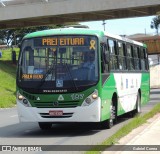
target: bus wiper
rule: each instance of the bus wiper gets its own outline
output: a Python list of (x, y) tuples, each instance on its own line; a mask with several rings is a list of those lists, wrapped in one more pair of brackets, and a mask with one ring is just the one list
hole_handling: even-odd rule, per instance
[(44, 84), (45, 80), (48, 76), (54, 69), (54, 65), (51, 65), (51, 66), (46, 73), (45, 72), (44, 78), (42, 78), (39, 85), (38, 84), (38, 88), (39, 88)]
[(69, 73), (70, 78), (76, 90), (78, 90), (78, 87), (77, 87), (72, 75), (67, 63), (65, 63), (66, 68), (68, 73)]

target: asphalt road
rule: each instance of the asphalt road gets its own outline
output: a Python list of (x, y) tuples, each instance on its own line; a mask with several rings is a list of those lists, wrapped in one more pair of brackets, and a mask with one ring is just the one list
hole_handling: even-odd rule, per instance
[[(9, 109), (0, 109), (0, 145), (94, 145), (100, 143), (104, 140), (111, 136), (113, 134), (125, 124), (129, 122), (130, 118), (129, 119), (125, 117), (120, 118), (118, 122), (112, 129), (108, 129), (104, 130), (103, 129), (99, 129), (92, 125), (77, 124), (77, 123), (73, 124), (53, 125), (52, 129), (48, 131), (41, 131), (37, 123), (19, 123), (17, 112), (16, 108), (13, 108)], [(152, 89), (150, 98), (151, 98), (150, 102), (146, 105), (142, 107), (142, 114), (146, 113), (152, 109), (154, 105), (160, 102), (160, 89)], [(42, 152), (45, 153), (51, 153), (49, 152)], [(78, 152), (81, 153), (83, 152)]]

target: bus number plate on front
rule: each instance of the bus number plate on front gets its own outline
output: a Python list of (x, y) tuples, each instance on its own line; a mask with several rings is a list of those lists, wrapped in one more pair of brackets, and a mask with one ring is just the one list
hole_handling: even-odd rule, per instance
[(63, 115), (63, 111), (60, 110), (56, 111), (51, 110), (50, 112), (49, 110), (49, 115), (52, 116), (62, 116)]

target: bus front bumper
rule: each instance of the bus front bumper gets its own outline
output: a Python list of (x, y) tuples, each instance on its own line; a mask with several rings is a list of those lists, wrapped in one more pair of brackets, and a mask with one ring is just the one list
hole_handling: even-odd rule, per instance
[[(101, 108), (101, 100), (99, 97), (98, 99), (88, 106), (81, 106), (74, 108), (44, 108), (28, 107), (24, 106), (18, 99), (17, 101), (17, 106), (19, 118), (20, 122), (58, 122), (100, 122)], [(63, 115), (57, 116), (50, 115), (49, 112), (53, 112), (58, 111), (63, 112)]]

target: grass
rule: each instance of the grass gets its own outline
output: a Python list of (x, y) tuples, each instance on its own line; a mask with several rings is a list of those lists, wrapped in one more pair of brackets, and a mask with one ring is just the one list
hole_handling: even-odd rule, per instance
[[(13, 107), (16, 103), (16, 65), (12, 64), (11, 57), (11, 49), (5, 49), (7, 50), (2, 50), (2, 58), (0, 58), (0, 108)], [(19, 51), (18, 50), (18, 49), (15, 49), (18, 56)]]
[[(109, 146), (114, 145), (116, 142), (117, 144), (120, 139), (128, 134), (134, 129), (147, 122), (147, 120), (151, 118), (158, 113), (160, 113), (160, 103), (156, 105), (155, 105), (153, 109), (149, 112), (142, 116), (140, 115), (138, 115), (132, 119), (129, 123), (125, 125), (120, 129), (113, 135), (104, 141), (100, 144), (96, 146), (92, 149), (91, 149), (84, 154), (98, 154), (100, 153), (99, 148), (101, 151), (104, 151), (108, 145)], [(102, 148), (100, 149), (99, 147), (99, 145), (103, 145), (104, 146), (100, 146)]]
[[(2, 58), (0, 58), (0, 61), (11, 61), (12, 53), (12, 48), (7, 48), (9, 49), (4, 49), (0, 50), (2, 51)], [(13, 48), (14, 51), (16, 51), (16, 56), (17, 54), (16, 59), (18, 59), (19, 49), (20, 48)]]

